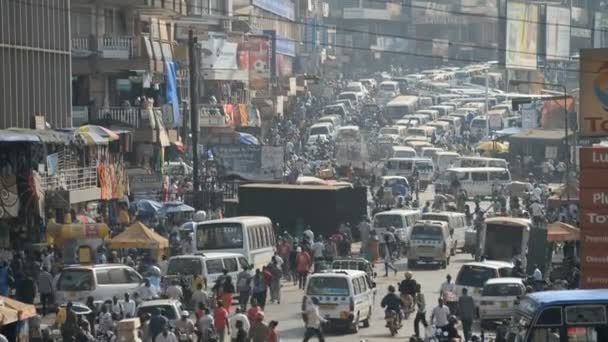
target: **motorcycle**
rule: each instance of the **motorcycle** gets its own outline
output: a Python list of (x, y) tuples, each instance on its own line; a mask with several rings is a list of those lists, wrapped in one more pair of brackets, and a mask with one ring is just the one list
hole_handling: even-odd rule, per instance
[(448, 336), (449, 335), (447, 330), (439, 328), (433, 327), (433, 333), (431, 337), (429, 338), (429, 342), (449, 342), (450, 340)]
[(391, 336), (395, 336), (400, 328), (401, 328), (401, 322), (399, 313), (393, 310), (387, 310), (385, 314), (386, 325), (389, 329)]
[(193, 336), (190, 335), (186, 333), (180, 332), (178, 334), (178, 341), (181, 342), (190, 342), (194, 341)]
[(412, 296), (408, 294), (401, 294), (402, 304), (403, 302), (403, 308), (404, 318), (405, 320), (409, 319), (409, 316), (415, 311), (414, 306), (414, 301)]

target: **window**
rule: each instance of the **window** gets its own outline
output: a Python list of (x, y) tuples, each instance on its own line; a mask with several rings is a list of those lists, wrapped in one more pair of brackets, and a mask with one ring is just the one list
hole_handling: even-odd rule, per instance
[(57, 284), (58, 290), (63, 291), (85, 291), (92, 290), (93, 281), (92, 274), (91, 270), (67, 270), (62, 272)]
[(111, 283), (110, 281), (109, 274), (109, 270), (105, 269), (106, 270), (102, 269), (100, 270), (96, 270), (95, 272), (98, 284), (106, 285)]
[(374, 228), (387, 228), (392, 226), (396, 228), (403, 228), (403, 224), (402, 217), (399, 215), (376, 215), (374, 218), (374, 222), (373, 224)]
[(482, 288), (485, 282), (489, 279), (495, 278), (497, 277), (497, 273), (494, 269), (490, 268), (477, 266), (467, 265), (463, 265), (457, 277), (456, 282), (457, 285), (466, 286), (477, 287)]
[(224, 258), (223, 260), (224, 264), (224, 268), (230, 272), (237, 272), (238, 270), (238, 264), (236, 258), (232, 257), (228, 257), (230, 258)]
[(206, 261), (206, 266), (208, 275), (209, 274), (215, 274), (222, 273), (223, 267), (224, 269), (223, 264), (221, 259), (212, 259)]
[(121, 268), (117, 268), (119, 269), (110, 269), (108, 272), (111, 285), (112, 284), (124, 284), (129, 283), (127, 276), (126, 270)]
[(363, 277), (362, 277), (358, 279), (360, 282), (361, 290), (362, 292), (366, 292), (368, 289), (366, 279)]
[(126, 270), (127, 274), (127, 279), (129, 283), (140, 283), (142, 280), (141, 276), (136, 272), (133, 270), (128, 269)]
[(307, 295), (320, 296), (348, 296), (350, 291), (349, 290), (348, 283), (346, 278), (336, 277), (314, 277), (309, 280), (308, 284)]
[(536, 324), (539, 326), (557, 326), (562, 325), (562, 312), (560, 307), (552, 307), (544, 310), (540, 315), (538, 319)]
[(486, 172), (472, 172), (472, 181), (488, 181), (488, 173)]
[(548, 342), (561, 341), (560, 336), (559, 329), (555, 328), (536, 328), (533, 332), (531, 341), (534, 342)]
[(268, 232), (268, 227), (264, 227), (266, 226), (260, 228), (262, 232), (262, 248), (267, 247), (270, 245), (270, 240)]
[(245, 270), (249, 268), (249, 264), (245, 258), (241, 257), (239, 257), (238, 260), (239, 264), (241, 268), (241, 269)]
[(576, 326), (567, 328), (567, 332), (568, 342), (593, 342), (608, 341), (608, 327), (605, 325), (601, 325), (599, 326)]
[(219, 223), (213, 224), (203, 224), (198, 226), (196, 235), (197, 243), (197, 249), (202, 250), (225, 249), (238, 249), (243, 248), (243, 230), (241, 224)]
[(515, 284), (493, 284), (491, 285), (485, 285), (482, 294), (484, 296), (519, 296), (523, 294), (523, 289), (521, 285)]
[(566, 323), (569, 324), (606, 324), (607, 320), (606, 315), (606, 309), (604, 306), (596, 305), (578, 305), (566, 307), (565, 311)]
[(413, 228), (411, 235), (411, 239), (414, 240), (442, 241), (443, 237), (442, 232), (442, 228), (438, 226), (432, 226), (418, 225)]
[(503, 170), (505, 171), (501, 171), (491, 172), (489, 173), (491, 182), (492, 181), (509, 181), (510, 178), (507, 170)]
[(362, 291), (361, 287), (360, 280), (359, 278), (354, 278), (352, 281), (353, 288), (354, 292), (354, 295), (357, 295), (361, 293)]
[(200, 258), (173, 258), (169, 260), (167, 271), (167, 275), (175, 275), (179, 274), (184, 275), (200, 275), (202, 271), (202, 263)]

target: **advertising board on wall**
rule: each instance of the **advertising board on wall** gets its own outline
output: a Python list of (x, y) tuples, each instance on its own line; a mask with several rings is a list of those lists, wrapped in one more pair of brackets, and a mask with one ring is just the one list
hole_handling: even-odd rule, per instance
[(268, 37), (264, 36), (249, 36), (246, 43), (243, 44), (249, 52), (249, 72), (250, 90), (268, 90), (270, 85), (270, 42)]
[(605, 288), (608, 283), (608, 256), (606, 252), (608, 248), (608, 206), (608, 186), (605, 182), (608, 171), (608, 148), (602, 147), (582, 147), (580, 151), (580, 166), (581, 170), (580, 187), (580, 236), (581, 250), (580, 254), (581, 270), (581, 288)]
[(599, 137), (608, 135), (608, 49), (580, 49), (580, 96), (579, 119), (579, 136), (584, 137)]
[(229, 69), (234, 70), (238, 69), (237, 58), (237, 50), (238, 44), (236, 43), (227, 41), (224, 37), (210, 37), (208, 40), (200, 42), (201, 52), (201, 69)]
[(546, 11), (546, 60), (569, 60), (570, 56), (570, 10), (567, 8), (552, 6), (547, 6)]
[(505, 63), (507, 68), (516, 69), (537, 69), (538, 37), (539, 5), (513, 2), (509, 2), (507, 6), (506, 43), (506, 56)]

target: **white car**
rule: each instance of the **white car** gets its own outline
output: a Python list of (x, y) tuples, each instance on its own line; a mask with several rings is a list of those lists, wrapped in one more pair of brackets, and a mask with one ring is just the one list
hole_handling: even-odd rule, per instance
[(501, 278), (491, 279), (486, 282), (481, 293), (481, 298), (479, 302), (479, 314), (483, 325), (486, 322), (503, 320), (511, 317), (515, 309), (518, 298), (524, 295), (526, 289), (522, 279), (509, 277), (507, 278)]
[(488, 260), (481, 262), (469, 262), (462, 265), (455, 281), (456, 291), (458, 294), (462, 293), (462, 288), (467, 288), (468, 294), (472, 296), (477, 307), (478, 307), (484, 285), (488, 280), (496, 278), (502, 278), (510, 276), (514, 267), (513, 263), (498, 261), (493, 261)]
[(167, 318), (171, 327), (175, 327), (175, 323), (180, 317), (181, 312), (183, 311), (181, 302), (176, 300), (168, 299), (160, 299), (147, 301), (142, 302), (137, 308), (136, 316), (140, 318), (142, 314), (147, 313), (152, 316), (157, 309), (161, 311), (162, 315)]

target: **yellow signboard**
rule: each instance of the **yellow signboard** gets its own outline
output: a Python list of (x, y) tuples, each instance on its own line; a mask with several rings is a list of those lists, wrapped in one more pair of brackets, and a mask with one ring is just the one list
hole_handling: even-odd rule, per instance
[(539, 9), (539, 5), (513, 2), (509, 2), (507, 6), (506, 44), (506, 54), (505, 63), (507, 68), (514, 69), (537, 69), (538, 37), (538, 31)]
[(580, 136), (591, 137), (608, 136), (608, 49), (580, 49), (580, 98), (579, 121), (579, 128)]

